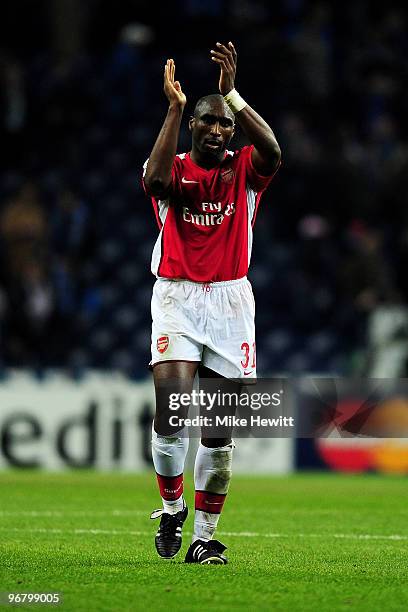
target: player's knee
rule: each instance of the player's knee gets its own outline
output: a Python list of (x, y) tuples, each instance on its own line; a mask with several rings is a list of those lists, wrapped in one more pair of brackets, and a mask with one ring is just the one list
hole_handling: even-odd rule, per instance
[(154, 420), (154, 429), (158, 435), (166, 437), (172, 436), (173, 437), (178, 435), (181, 427), (183, 427), (184, 421), (188, 414), (188, 408), (183, 408), (176, 413), (172, 411), (167, 407), (156, 409)]
[(201, 444), (206, 447), (209, 448), (218, 448), (225, 447), (231, 445), (232, 445), (232, 439), (230, 438), (202, 438), (201, 440)]

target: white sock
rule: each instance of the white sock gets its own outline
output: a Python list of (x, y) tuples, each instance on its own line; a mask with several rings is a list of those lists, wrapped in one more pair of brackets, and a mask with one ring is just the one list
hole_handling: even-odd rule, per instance
[(178, 512), (183, 510), (185, 506), (185, 502), (183, 494), (178, 498), (178, 499), (170, 501), (171, 500), (166, 500), (162, 497), (163, 508), (164, 512), (172, 515), (177, 513)]
[(232, 456), (234, 445), (231, 441), (229, 445), (217, 448), (208, 448), (201, 444), (198, 449), (195, 462), (194, 476), (195, 486), (195, 514), (193, 538), (193, 542), (199, 539), (206, 541), (212, 539), (217, 526), (229, 486), (231, 475)]
[(183, 494), (183, 476), (185, 459), (187, 454), (189, 443), (189, 438), (180, 436), (181, 431), (175, 436), (166, 437), (160, 436), (156, 433), (153, 426), (152, 431), (152, 453), (153, 461), (161, 494), (164, 512), (171, 514), (175, 514), (184, 508), (185, 504)]

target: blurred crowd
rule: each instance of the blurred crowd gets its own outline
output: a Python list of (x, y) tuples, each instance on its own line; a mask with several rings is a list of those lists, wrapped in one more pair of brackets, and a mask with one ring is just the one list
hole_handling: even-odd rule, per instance
[[(2, 26), (5, 44), (0, 54), (0, 129), (1, 135), (0, 198), (0, 361), (4, 366), (63, 367), (76, 371), (89, 367), (118, 368), (135, 377), (145, 376), (149, 353), (149, 297), (153, 281), (149, 269), (151, 251), (157, 232), (149, 201), (144, 196), (140, 185), (141, 166), (148, 156), (163, 119), (167, 105), (162, 90), (162, 70), (167, 56), (175, 58), (177, 75), (188, 98), (186, 120), (199, 96), (217, 91), (218, 71), (209, 59), (209, 50), (217, 40), (233, 40), (238, 50), (237, 89), (272, 126), (282, 149), (283, 166), (263, 199), (256, 226), (254, 252), (250, 276), (257, 299), (258, 358), (260, 372), (309, 372), (401, 377), (408, 373), (408, 275), (408, 209), (406, 205), (408, 172), (408, 27), (406, 11), (396, 4), (359, 0), (350, 3), (280, 0), (273, 3), (259, 0), (185, 0), (151, 4), (129, 0), (116, 3), (106, 0), (60, 3), (57, 15), (46, 1), (35, 4), (17, 0)], [(189, 149), (190, 138), (185, 119), (180, 138), (180, 151)], [(242, 134), (237, 133), (235, 147), (245, 144)]]

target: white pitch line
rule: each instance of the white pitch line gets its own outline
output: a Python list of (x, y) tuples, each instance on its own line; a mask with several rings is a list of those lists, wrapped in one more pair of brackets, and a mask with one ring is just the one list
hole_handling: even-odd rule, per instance
[(57, 511), (0, 511), (0, 517), (14, 516), (41, 517), (64, 517), (73, 516), (77, 517), (110, 516), (149, 516), (149, 512), (140, 510), (123, 510), (101, 511), (81, 511), (77, 510), (67, 511)]
[[(233, 532), (219, 531), (218, 534), (227, 537), (236, 537), (253, 538), (257, 537), (270, 538), (289, 538), (293, 537), (304, 538), (326, 538), (360, 540), (377, 540), (408, 541), (408, 535), (390, 534), (392, 535), (368, 534), (349, 534), (337, 533), (331, 534), (324, 533), (320, 534), (310, 533), (281, 533), (241, 532)], [(4, 532), (58, 534), (67, 534), (82, 535), (86, 534), (95, 535), (115, 535), (126, 536), (131, 535), (152, 537), (152, 531), (118, 530), (92, 529), (73, 529), (71, 530), (54, 528), (10, 528), (0, 527), (0, 531)], [(190, 536), (192, 532), (184, 532), (184, 534)]]
[(8, 528), (10, 529), (0, 527), (0, 531), (6, 532), (29, 533), (71, 534), (80, 535), (86, 534), (97, 535), (132, 535), (145, 536), (152, 535), (152, 532), (137, 531), (115, 530), (93, 529), (75, 529), (71, 530), (55, 528)]

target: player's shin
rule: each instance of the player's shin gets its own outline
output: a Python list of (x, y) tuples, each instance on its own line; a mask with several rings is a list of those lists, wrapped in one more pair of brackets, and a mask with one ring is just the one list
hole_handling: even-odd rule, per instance
[(195, 514), (193, 538), (193, 542), (199, 539), (206, 541), (211, 540), (215, 532), (228, 490), (231, 477), (232, 456), (234, 445), (232, 441), (228, 446), (209, 448), (200, 443), (196, 457), (194, 474), (195, 486)]
[(173, 515), (184, 509), (185, 504), (183, 494), (183, 478), (184, 466), (189, 444), (189, 438), (183, 435), (182, 431), (169, 437), (160, 436), (152, 427), (152, 456), (163, 505), (164, 512)]

